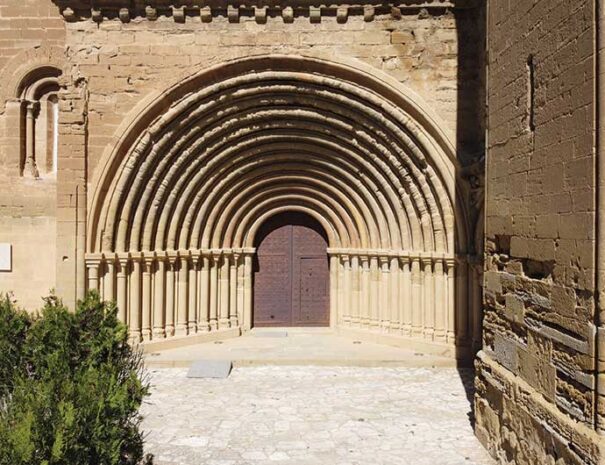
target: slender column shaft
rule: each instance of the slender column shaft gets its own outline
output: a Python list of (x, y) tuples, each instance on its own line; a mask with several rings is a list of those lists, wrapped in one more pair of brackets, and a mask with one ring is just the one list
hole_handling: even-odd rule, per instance
[(141, 263), (140, 258), (133, 260), (133, 267), (130, 279), (130, 314), (129, 318), (130, 336), (131, 340), (137, 343), (141, 341), (141, 322), (140, 318), (141, 310)]
[(412, 298), (412, 280), (409, 259), (405, 258), (402, 264), (402, 292), (401, 301), (402, 309), (403, 333), (408, 336), (410, 336), (412, 332), (412, 311), (413, 307)]
[(227, 255), (223, 255), (220, 270), (220, 281), (219, 285), (220, 293), (220, 304), (219, 327), (221, 328), (229, 328), (229, 299), (230, 295), (229, 282), (229, 258)]
[(419, 258), (415, 257), (412, 260), (411, 268), (412, 288), (412, 334), (416, 336), (422, 334), (422, 312), (423, 308), (422, 303), (421, 284), (421, 279), (420, 262)]
[(344, 279), (344, 264), (341, 256), (339, 256), (338, 265), (338, 292), (337, 296), (338, 304), (338, 325), (342, 325), (344, 323), (346, 310), (345, 308), (346, 304), (345, 300), (344, 291), (345, 284)]
[(104, 300), (109, 301), (115, 301), (116, 297), (115, 286), (115, 263), (113, 258), (107, 258), (105, 262), (106, 270), (103, 282), (103, 296)]
[(380, 298), (379, 293), (380, 277), (380, 273), (378, 261), (378, 257), (370, 257), (370, 327), (373, 329), (377, 329), (380, 324), (380, 317), (379, 313), (380, 309)]
[(234, 254), (229, 259), (230, 263), (229, 270), (229, 288), (230, 292), (229, 301), (229, 318), (231, 327), (238, 327), (237, 308), (237, 263), (239, 259), (238, 255)]
[(343, 323), (346, 325), (350, 325), (351, 319), (351, 303), (352, 287), (351, 270), (351, 266), (350, 257), (347, 255), (343, 255), (342, 258), (343, 276), (344, 280), (343, 285)]
[(100, 262), (87, 262), (88, 280), (88, 290), (94, 290), (99, 291), (99, 270)]
[(197, 298), (198, 296), (197, 292), (198, 288), (197, 281), (198, 268), (197, 263), (198, 262), (197, 257), (193, 257), (190, 266), (188, 273), (188, 315), (187, 319), (188, 331), (189, 334), (195, 334), (197, 331), (197, 312), (199, 311)]
[(165, 305), (164, 300), (165, 294), (166, 262), (164, 259), (160, 259), (158, 262), (154, 280), (154, 302), (153, 309), (154, 313), (153, 324), (153, 338), (165, 338)]
[(391, 332), (398, 332), (401, 327), (401, 320), (399, 312), (399, 305), (400, 293), (399, 284), (400, 276), (399, 261), (397, 257), (391, 257), (390, 262), (390, 287), (389, 300), (390, 318), (389, 316), (390, 323), (389, 327)]
[(371, 303), (370, 281), (371, 277), (369, 262), (369, 258), (366, 256), (361, 256), (361, 301), (360, 305), (361, 309), (361, 327), (367, 327), (370, 325)]
[(178, 280), (178, 291), (177, 310), (176, 333), (178, 335), (187, 335), (187, 319), (188, 291), (187, 287), (188, 273), (188, 261), (187, 257), (180, 257), (179, 263)]
[(447, 303), (446, 299), (443, 261), (441, 259), (437, 259), (434, 266), (435, 306), (435, 339), (439, 341), (445, 341), (446, 335), (446, 323)]
[(244, 285), (245, 277), (244, 256), (240, 255), (237, 261), (237, 319), (239, 324), (242, 329), (245, 329), (244, 324), (244, 304), (245, 300)]
[(151, 280), (152, 274), (153, 260), (146, 257), (143, 261), (142, 266), (143, 270), (142, 281), (142, 339), (146, 341), (151, 339), (151, 313), (152, 291), (152, 284)]
[(25, 161), (24, 174), (38, 178), (39, 174), (36, 163), (35, 144), (35, 121), (39, 108), (38, 102), (28, 102), (26, 109), (26, 128)]
[(119, 267), (116, 279), (117, 283), (117, 295), (118, 317), (121, 322), (127, 324), (127, 294), (128, 288), (127, 284), (128, 272), (128, 261), (120, 259), (119, 262)]
[(218, 329), (218, 302), (217, 298), (218, 288), (218, 272), (219, 260), (220, 256), (213, 255), (210, 266), (210, 288), (209, 307), (209, 311), (210, 329), (214, 330)]
[(429, 339), (434, 339), (434, 333), (435, 310), (434, 301), (434, 285), (432, 265), (432, 258), (427, 258), (423, 260), (424, 270), (423, 269), (424, 282), (424, 326), (423, 331), (425, 336)]
[(176, 284), (175, 277), (175, 264), (174, 258), (168, 258), (166, 265), (166, 302), (165, 306), (166, 332), (167, 336), (175, 336), (175, 324), (174, 320), (175, 314), (175, 295), (176, 293), (175, 288)]
[(200, 299), (198, 310), (198, 330), (206, 332), (210, 330), (209, 321), (209, 290), (210, 272), (209, 268), (211, 263), (208, 256), (203, 256), (201, 260), (200, 283), (199, 282), (200, 292), (199, 291)]
[(337, 327), (338, 317), (338, 310), (339, 306), (338, 297), (338, 273), (339, 263), (338, 256), (332, 254), (330, 257), (330, 327)]
[(360, 273), (359, 256), (355, 255), (351, 257), (352, 288), (351, 299), (352, 300), (351, 307), (351, 324), (357, 327), (360, 323), (360, 298), (361, 294), (360, 277)]
[(244, 322), (244, 326), (245, 330), (250, 330), (252, 326), (252, 255), (246, 253), (244, 260), (244, 296), (245, 294), (244, 303), (244, 315), (245, 319)]
[(391, 312), (389, 307), (390, 301), (390, 281), (389, 258), (385, 256), (381, 256), (379, 259), (380, 268), (379, 287), (379, 300), (380, 326), (383, 331), (388, 331), (390, 326), (390, 320)]
[(455, 322), (455, 297), (456, 293), (455, 286), (455, 260), (447, 260), (447, 290), (448, 294), (447, 317), (447, 338), (448, 342), (455, 342), (456, 333)]

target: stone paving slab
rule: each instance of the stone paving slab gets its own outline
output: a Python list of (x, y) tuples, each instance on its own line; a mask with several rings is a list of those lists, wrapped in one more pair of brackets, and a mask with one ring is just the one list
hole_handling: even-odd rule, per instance
[[(288, 328), (286, 337), (256, 337), (257, 329), (244, 336), (227, 340), (204, 343), (172, 349), (153, 352), (146, 355), (145, 360), (147, 366), (155, 368), (189, 367), (194, 360), (231, 360), (235, 367), (257, 365), (313, 365), (336, 366), (359, 366), (454, 367), (457, 361), (452, 358), (421, 353), (407, 349), (353, 339), (335, 334), (331, 331), (321, 328)], [(280, 334), (285, 330), (264, 328), (258, 334)]]
[(187, 378), (227, 378), (231, 372), (232, 364), (230, 361), (218, 360), (199, 360), (192, 363), (187, 373)]
[(474, 436), (470, 422), (470, 405), (468, 399), (472, 378), (470, 372), (447, 368), (390, 368), (266, 366), (235, 368), (228, 379), (187, 379), (187, 369), (156, 369), (151, 371), (152, 393), (142, 408), (144, 419), (142, 427), (147, 434), (145, 450), (155, 454), (155, 465), (234, 465), (257, 464), (298, 465), (494, 465), (493, 461)]

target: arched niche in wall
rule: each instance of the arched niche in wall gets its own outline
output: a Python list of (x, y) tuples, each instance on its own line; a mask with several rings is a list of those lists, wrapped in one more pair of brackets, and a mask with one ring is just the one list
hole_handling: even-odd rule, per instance
[(52, 66), (40, 66), (30, 71), (22, 80), (17, 90), (17, 96), (19, 104), (19, 119), (18, 124), (20, 139), (20, 146), (19, 169), (22, 176), (37, 178), (54, 174), (57, 168), (58, 152), (58, 136), (59, 114), (58, 98), (60, 70)]

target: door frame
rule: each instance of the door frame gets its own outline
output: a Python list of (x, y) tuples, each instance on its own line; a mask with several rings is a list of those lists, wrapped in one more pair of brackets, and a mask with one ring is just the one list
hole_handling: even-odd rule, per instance
[[(334, 328), (336, 325), (336, 310), (334, 288), (333, 263), (328, 235), (323, 225), (314, 216), (307, 213), (296, 210), (286, 210), (266, 218), (255, 233), (258, 235), (262, 229), (262, 227), (276, 217), (289, 214), (293, 214), (308, 218), (320, 228), (320, 233), (324, 240), (326, 245), (327, 277), (328, 282), (326, 288), (327, 299), (326, 304), (326, 311), (327, 321), (321, 324), (299, 325), (294, 325), (282, 326), (278, 325), (272, 326), (256, 326), (263, 328), (279, 327), (310, 328)], [(244, 316), (244, 330), (250, 330), (255, 327), (254, 319), (255, 311), (255, 267), (259, 257), (259, 245), (266, 236), (259, 241), (257, 237), (254, 238), (254, 245), (252, 257), (252, 265), (249, 270), (250, 284), (250, 303), (247, 315)], [(293, 253), (290, 258), (289, 270), (291, 278), (295, 275), (294, 270), (295, 265)], [(293, 304), (291, 294), (290, 299), (291, 309)]]

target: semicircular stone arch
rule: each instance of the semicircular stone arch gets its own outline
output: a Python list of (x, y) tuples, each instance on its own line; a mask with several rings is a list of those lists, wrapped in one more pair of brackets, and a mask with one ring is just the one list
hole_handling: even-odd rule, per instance
[(133, 338), (146, 340), (234, 328), (249, 329), (252, 301), (251, 270), (255, 233), (267, 218), (280, 212), (299, 211), (316, 218), (328, 235), (330, 262), (330, 324), (454, 344), (456, 335), (456, 312), (465, 311), (463, 297), (456, 297), (456, 259), (466, 253), (467, 237), (463, 187), (459, 181), (456, 155), (444, 132), (430, 112), (399, 84), (348, 65), (305, 57), (265, 56), (237, 60), (200, 73), (167, 91), (136, 119), (101, 164), (90, 214), (87, 262), (89, 286), (101, 288), (104, 296), (117, 299), (121, 318), (129, 324)]

